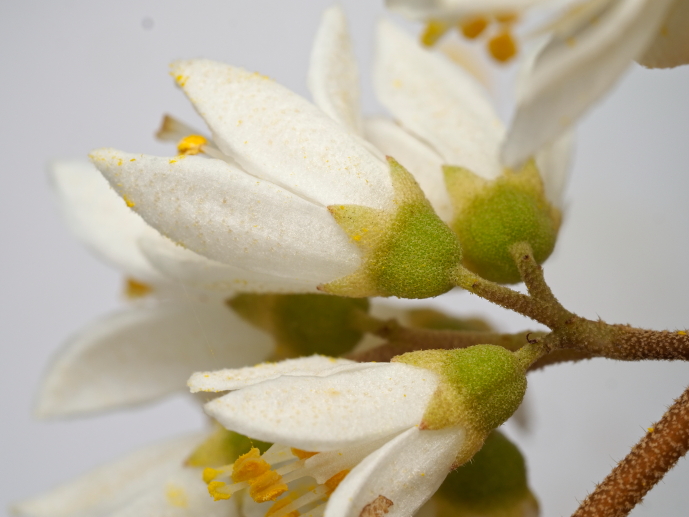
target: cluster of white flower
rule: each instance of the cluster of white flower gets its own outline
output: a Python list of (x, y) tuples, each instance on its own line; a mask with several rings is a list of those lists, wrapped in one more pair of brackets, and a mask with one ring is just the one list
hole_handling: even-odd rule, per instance
[[(670, 67), (689, 62), (689, 2), (682, 0), (588, 0), (565, 12), (541, 31), (534, 53), (523, 55), (515, 119), (506, 130), (478, 80), (438, 50), (426, 48), (388, 21), (378, 24), (374, 86), (379, 99), (393, 118), (364, 118), (359, 105), (359, 76), (342, 8), (327, 9), (315, 39), (308, 78), (313, 104), (261, 74), (207, 60), (177, 61), (170, 73), (208, 125), (209, 137), (167, 116), (158, 137), (178, 144), (175, 157), (158, 157), (107, 149), (93, 150), (90, 162), (58, 162), (53, 167), (54, 186), (69, 226), (85, 244), (125, 273), (131, 305), (84, 328), (60, 353), (44, 381), (38, 405), (41, 416), (64, 416), (152, 401), (189, 386), (192, 392), (222, 393), (203, 406), (222, 428), (156, 445), (42, 496), (17, 504), (18, 513), (32, 517), (154, 515), (205, 515), (349, 517), (411, 516), (429, 500), (451, 471), (468, 461), (519, 405), (526, 387), (525, 372), (536, 356), (528, 346), (514, 353), (490, 344), (452, 351), (422, 351), (398, 356), (392, 363), (360, 363), (339, 357), (361, 343), (364, 331), (351, 323), (358, 315), (388, 310), (360, 299), (368, 296), (432, 297), (454, 288), (459, 265), (500, 284), (520, 281), (507, 249), (516, 242), (529, 241), (540, 263), (553, 251), (561, 218), (562, 194), (570, 159), (572, 123), (617, 80), (633, 60), (650, 67)], [(537, 0), (388, 0), (389, 8), (429, 24), (424, 41), (431, 44), (455, 24), (469, 37), (476, 37), (492, 22), (499, 26), (490, 43), (494, 55), (501, 56), (499, 45), (514, 44), (510, 28)], [(435, 515), (536, 515), (538, 507), (525, 482), (508, 505), (480, 510), (443, 498)]]

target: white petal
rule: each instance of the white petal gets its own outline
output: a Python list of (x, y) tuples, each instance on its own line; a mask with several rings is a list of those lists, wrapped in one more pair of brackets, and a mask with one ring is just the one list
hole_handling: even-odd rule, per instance
[(207, 436), (200, 433), (195, 435), (178, 438), (153, 445), (135, 452), (115, 462), (100, 467), (45, 494), (17, 503), (13, 509), (19, 515), (31, 517), (77, 517), (106, 515), (120, 507), (165, 478), (171, 470), (178, 468), (196, 446)]
[(201, 392), (219, 392), (240, 389), (285, 375), (294, 376), (320, 376), (329, 375), (334, 370), (339, 370), (344, 366), (349, 367), (360, 365), (360, 363), (342, 358), (335, 358), (319, 355), (259, 364), (254, 366), (236, 369), (226, 369), (208, 372), (198, 372), (193, 374), (189, 380), (188, 385), (192, 393)]
[(114, 187), (148, 223), (170, 238), (195, 252), (214, 260), (247, 269), (319, 284), (350, 274), (360, 265), (359, 252), (325, 207), (316, 205), (267, 181), (258, 180), (224, 161), (197, 156), (167, 158), (128, 154), (109, 149), (92, 152), (92, 160)]
[(636, 61), (644, 66), (652, 68), (669, 68), (689, 63), (689, 0), (675, 0), (668, 14), (659, 31), (641, 58)]
[(168, 473), (167, 477), (158, 485), (151, 488), (122, 508), (107, 517), (142, 517), (146, 516), (157, 517), (234, 517), (239, 515), (235, 501), (226, 501), (219, 503), (209, 496), (207, 486), (202, 479), (202, 472), (198, 469), (180, 467)]
[(506, 166), (515, 168), (531, 157), (543, 146), (559, 137), (594, 103), (613, 86), (635, 58), (648, 46), (662, 22), (672, 0), (620, 0), (612, 2), (591, 22), (577, 25), (575, 32), (555, 33), (546, 46), (536, 49), (537, 55), (525, 58), (526, 71), (520, 75), (516, 113), (501, 151), (501, 159)]
[(263, 273), (258, 273), (208, 259), (176, 244), (167, 239), (140, 239), (139, 244), (143, 253), (152, 265), (159, 271), (171, 279), (193, 288), (227, 295), (238, 292), (271, 293), (287, 292), (294, 293), (319, 292), (312, 282), (300, 282), (294, 279), (277, 277)]
[(396, 363), (370, 363), (366, 368), (340, 372), (323, 377), (282, 377), (232, 392), (205, 405), (206, 412), (227, 428), (258, 439), (293, 446), (304, 450), (321, 451), (333, 450), (381, 438), (420, 423), (429, 400), (438, 385), (438, 377), (429, 370)]
[(466, 17), (490, 15), (494, 13), (498, 14), (508, 12), (519, 12), (535, 4), (543, 2), (545, 0), (483, 0), (479, 1), (473, 0), (386, 0), (386, 6), (390, 9), (414, 20), (440, 20), (455, 21)]
[(571, 169), (574, 147), (574, 135), (572, 131), (568, 131), (555, 141), (541, 148), (536, 154), (535, 159), (544, 183), (546, 198), (558, 208), (562, 209), (564, 204), (563, 197), (565, 188)]
[(262, 361), (271, 353), (274, 345), (270, 336), (246, 323), (222, 303), (180, 302), (164, 303), (151, 307), (137, 307), (107, 316), (90, 324), (64, 346), (55, 359), (47, 374), (39, 396), (37, 412), (42, 417), (61, 416), (146, 402), (174, 392), (185, 390), (189, 372), (233, 365), (237, 367)]
[(316, 105), (336, 121), (356, 134), (362, 135), (362, 124), (360, 103), (359, 74), (355, 58), (344, 12), (340, 4), (335, 4), (324, 12), (312, 49), (308, 77), (308, 85)]
[(190, 99), (212, 130), (214, 143), (226, 154), (233, 158), (252, 175), (272, 182), (325, 206), (333, 204), (356, 204), (378, 208), (384, 208), (393, 198), (388, 165), (371, 153), (358, 138), (309, 102), (268, 78), (242, 69), (206, 60), (175, 62), (172, 68)]
[(138, 237), (163, 238), (137, 214), (128, 208), (125, 203), (110, 186), (93, 164), (83, 160), (55, 161), (51, 167), (51, 176), (61, 209), (70, 228), (79, 239), (94, 252), (102, 258), (135, 279), (146, 282), (156, 283), (162, 280), (161, 275), (154, 270), (140, 251), (136, 243)]
[(449, 221), (453, 215), (451, 204), (444, 180), (442, 169), (443, 161), (441, 157), (428, 146), (391, 121), (383, 118), (370, 118), (365, 121), (365, 135), (368, 140), (385, 154), (393, 157), (412, 174), (435, 210), (442, 220)]
[(386, 517), (399, 517), (413, 515), (434, 493), (446, 477), (464, 439), (464, 431), (460, 428), (450, 428), (434, 431), (422, 431), (414, 427), (392, 440), (362, 461), (340, 484), (329, 500), (325, 517), (358, 517), (365, 507), (381, 497), (393, 503), (387, 507)]
[(503, 173), (498, 158), (499, 145), (504, 135), (504, 129), (482, 87), (475, 78), (441, 54), (424, 50), (419, 44), (389, 22), (384, 20), (379, 24), (375, 73), (375, 87), (381, 103), (389, 109), (405, 128), (429, 144), (442, 158), (445, 164), (465, 167), (489, 180)]

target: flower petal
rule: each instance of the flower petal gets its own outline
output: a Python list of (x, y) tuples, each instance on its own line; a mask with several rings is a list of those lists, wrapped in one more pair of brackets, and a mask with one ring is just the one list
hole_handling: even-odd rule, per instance
[(375, 87), (381, 103), (389, 109), (405, 128), (430, 145), (441, 157), (445, 164), (462, 166), (487, 179), (495, 178), (503, 172), (498, 159), (498, 149), (504, 133), (504, 129), (482, 87), (477, 80), (443, 55), (427, 51), (402, 31), (387, 21), (381, 21), (378, 31), (378, 43), (375, 70)]
[(180, 301), (164, 303), (151, 307), (138, 307), (109, 315), (90, 324), (64, 346), (46, 375), (39, 397), (37, 412), (42, 417), (62, 416), (112, 408), (151, 401), (171, 393), (184, 390), (189, 371), (209, 369), (231, 365), (239, 366), (258, 362), (265, 359), (274, 348), (270, 336), (246, 323), (221, 302), (209, 303)]
[(220, 505), (209, 496), (207, 485), (203, 481), (200, 469), (179, 467), (169, 472), (165, 479), (120, 509), (107, 516), (110, 517), (140, 517), (144, 516), (167, 517), (234, 517), (239, 515), (237, 505), (230, 501)]
[(319, 284), (351, 273), (360, 265), (359, 252), (327, 210), (267, 181), (260, 181), (224, 161), (197, 156), (183, 156), (173, 159), (123, 153), (112, 149), (102, 149), (91, 153), (92, 160), (114, 187), (143, 218), (162, 233), (195, 252), (214, 260), (247, 269)]
[(417, 427), (413, 427), (395, 438), (363, 460), (341, 483), (331, 497), (324, 517), (371, 517), (382, 514), (366, 510), (367, 505), (371, 511), (371, 505), (381, 505), (385, 507), (385, 517), (412, 516), (434, 493), (448, 474), (464, 439), (463, 429), (455, 427), (432, 431), (420, 431)]
[(501, 151), (502, 162), (508, 167), (516, 168), (531, 157), (543, 146), (557, 139), (594, 103), (613, 86), (635, 58), (650, 44), (665, 16), (672, 0), (620, 0), (611, 2), (591, 20), (573, 24), (573, 28), (553, 35), (547, 44), (536, 49), (536, 54), (525, 59), (525, 69), (520, 75), (516, 113)]
[(100, 257), (132, 277), (144, 282), (155, 283), (165, 280), (149, 263), (139, 250), (136, 241), (141, 236), (147, 236), (152, 239), (164, 239), (137, 214), (128, 208), (125, 203), (110, 186), (93, 164), (83, 160), (55, 161), (51, 166), (51, 178), (58, 197), (61, 210), (72, 232), (88, 247)]
[(329, 357), (320, 355), (312, 355), (312, 356), (267, 363), (236, 369), (226, 369), (209, 372), (197, 372), (193, 374), (187, 383), (192, 393), (201, 392), (217, 392), (233, 390), (243, 388), (266, 381), (276, 379), (281, 376), (322, 376), (329, 375), (334, 370), (338, 371), (343, 367), (353, 367), (361, 364), (347, 359)]
[(373, 155), (357, 137), (309, 102), (270, 79), (256, 73), (207, 60), (177, 61), (171, 68), (178, 81), (212, 131), (214, 141), (221, 151), (235, 159), (247, 172), (257, 177), (274, 183), (324, 206), (335, 204), (356, 204), (382, 209), (391, 202), (393, 194), (388, 165)]
[(115, 462), (97, 468), (78, 478), (39, 496), (19, 502), (12, 509), (19, 515), (33, 517), (79, 517), (108, 515), (113, 511), (156, 484), (168, 474), (170, 470), (178, 468), (195, 447), (205, 438), (204, 432), (192, 435), (165, 441), (139, 450)]
[(156, 269), (171, 279), (182, 283), (193, 288), (227, 295), (238, 292), (271, 293), (287, 292), (292, 293), (318, 292), (313, 283), (299, 281), (251, 271), (214, 261), (175, 244), (167, 239), (150, 239), (144, 238), (139, 240), (139, 245), (144, 255)]
[(568, 131), (555, 141), (545, 146), (538, 151), (535, 157), (536, 163), (543, 179), (546, 197), (557, 208), (562, 209), (564, 204), (564, 191), (571, 169), (574, 147), (574, 135), (572, 131)]
[(362, 124), (360, 103), (359, 74), (349, 34), (345, 15), (341, 6), (337, 4), (327, 9), (323, 14), (321, 21), (312, 49), (308, 77), (308, 85), (316, 105), (336, 121), (358, 135), (362, 135)]
[(442, 170), (443, 160), (436, 152), (392, 121), (382, 118), (368, 118), (364, 125), (366, 139), (387, 155), (392, 156), (413, 175), (437, 214), (445, 221), (452, 219), (453, 213), (448, 193), (445, 184)]
[(642, 65), (651, 68), (669, 68), (689, 63), (689, 26), (689, 0), (675, 0), (659, 32), (645, 52), (637, 62)]
[(333, 450), (377, 439), (403, 430), (420, 422), (427, 405), (439, 382), (437, 376), (429, 370), (396, 363), (368, 363), (366, 367), (332, 374), (325, 377), (282, 377), (232, 392), (205, 405), (206, 412), (227, 428), (261, 440), (288, 445), (306, 450), (317, 451)]

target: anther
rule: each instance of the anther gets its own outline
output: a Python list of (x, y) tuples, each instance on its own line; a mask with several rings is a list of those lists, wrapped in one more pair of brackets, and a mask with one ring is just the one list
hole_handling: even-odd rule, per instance
[(428, 21), (428, 23), (421, 37), (421, 43), (425, 46), (429, 47), (434, 45), (449, 29), (450, 25), (444, 22), (435, 20)]
[(515, 41), (509, 30), (503, 30), (497, 35), (490, 39), (488, 43), (488, 49), (493, 58), (502, 63), (505, 63), (512, 59), (517, 53), (517, 46)]
[(458, 28), (466, 39), (474, 39), (481, 35), (487, 27), (489, 22), (486, 18), (482, 17), (468, 19), (463, 21), (458, 24)]
[(200, 135), (188, 135), (180, 140), (177, 146), (178, 153), (182, 155), (194, 155), (198, 154), (203, 151), (203, 147), (207, 144), (206, 138)]

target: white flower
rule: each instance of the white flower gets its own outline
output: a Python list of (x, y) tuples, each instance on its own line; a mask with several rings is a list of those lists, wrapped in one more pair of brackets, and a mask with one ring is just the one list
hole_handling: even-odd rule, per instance
[[(270, 336), (247, 323), (227, 307), (224, 300), (239, 287), (259, 290), (267, 285), (276, 290), (281, 284), (271, 284), (271, 278), (237, 270), (235, 282), (225, 286), (211, 285), (212, 289), (201, 289), (208, 276), (199, 279), (205, 258), (196, 256), (166, 240), (126, 206), (92, 165), (84, 162), (56, 162), (52, 170), (52, 178), (60, 206), (71, 229), (86, 246), (137, 282), (129, 283), (148, 296), (137, 298), (125, 309), (105, 316), (85, 326), (60, 349), (44, 379), (38, 399), (37, 413), (44, 418), (107, 409), (149, 401), (183, 389), (190, 371), (232, 364), (238, 367), (266, 360), (275, 345)], [(163, 274), (152, 266), (148, 252), (154, 250), (158, 256), (168, 252), (176, 260), (180, 256), (199, 266), (186, 276), (196, 275), (197, 282), (185, 285)]]
[[(319, 501), (319, 508), (313, 514), (357, 516), (370, 504), (383, 504), (391, 515), (410, 515), (435, 491), (449, 471), (464, 441), (465, 433), (461, 427), (422, 432), (418, 426), (429, 402), (439, 383), (439, 377), (431, 371), (402, 364), (355, 363), (340, 359), (304, 358), (247, 369), (195, 374), (190, 380), (191, 391), (210, 391), (237, 390), (206, 404), (206, 411), (226, 427), (249, 436), (281, 444), (268, 451), (263, 459), (279, 474), (264, 500), (272, 500), (288, 490), (285, 484), (304, 477), (314, 477), (318, 486), (312, 490), (286, 496), (297, 500), (273, 515), (280, 517), (300, 508), (303, 501)], [(221, 485), (232, 468), (215, 471), (214, 481), (220, 485), (211, 486), (217, 497), (237, 491), (248, 483)], [(289, 448), (284, 446), (319, 453), (302, 461), (288, 453)], [(347, 474), (334, 491), (328, 488), (328, 480)], [(278, 465), (287, 457), (293, 460), (285, 465)], [(237, 479), (241, 464), (234, 471)], [(263, 513), (272, 505), (266, 503)]]
[(183, 153), (174, 158), (129, 154), (107, 148), (92, 152), (91, 159), (129, 206), (159, 232), (184, 247), (215, 262), (283, 279), (288, 283), (350, 296), (393, 295), (404, 297), (432, 297), (452, 288), (452, 276), (460, 251), (454, 235), (435, 217), (413, 177), (393, 160), (386, 161), (376, 149), (356, 134), (358, 124), (355, 91), (348, 88), (357, 75), (350, 62), (338, 58), (348, 55), (341, 42), (347, 42), (341, 14), (327, 15), (313, 54), (310, 80), (315, 96), (330, 115), (265, 76), (207, 60), (179, 61), (172, 66), (172, 73), (212, 131), (212, 144), (199, 136), (184, 139), (178, 148)]
[(201, 469), (182, 466), (184, 462), (204, 438), (204, 433), (170, 440), (142, 449), (115, 462), (96, 469), (47, 493), (15, 504), (12, 509), (16, 514), (27, 517), (89, 517), (93, 516), (130, 517), (150, 516), (165, 517), (232, 517), (238, 514), (234, 505), (219, 507), (208, 496), (206, 487), (201, 478)]
[(612, 87), (635, 60), (649, 67), (669, 67), (689, 63), (689, 2), (685, 0), (591, 0), (565, 14), (553, 27), (546, 42), (531, 55), (526, 57), (517, 90), (517, 110), (501, 152), (503, 162), (510, 167), (518, 166), (543, 146), (560, 137), (594, 103)]
[[(383, 151), (392, 154), (399, 148), (398, 160), (418, 177), (426, 179), (430, 185), (445, 184), (445, 189), (426, 188), (428, 198), (441, 218), (452, 226), (462, 242), (465, 263), (481, 275), (499, 282), (520, 281), (507, 247), (519, 240), (530, 241), (541, 263), (553, 249), (559, 225), (563, 190), (571, 156), (571, 138), (567, 135), (537, 153), (534, 162), (520, 172), (507, 170), (500, 162), (499, 151), (505, 136), (505, 129), (483, 88), (476, 79), (441, 54), (426, 50), (390, 23), (384, 21), (379, 26), (375, 73), (375, 87), (380, 100), (398, 121), (401, 127), (379, 120), (376, 134), (372, 132), (367, 137)], [(506, 185), (512, 194), (492, 201), (483, 202)], [(519, 192), (520, 203), (511, 202), (514, 192)], [(486, 256), (495, 262), (481, 268)], [(484, 249), (487, 242), (491, 249)], [(493, 236), (496, 224), (498, 232)]]
[[(247, 487), (254, 502), (265, 505), (250, 514), (282, 517), (298, 510), (299, 514), (351, 517), (363, 515), (412, 515), (438, 488), (451, 469), (465, 462), (479, 449), (490, 430), (504, 421), (520, 403), (526, 385), (524, 359), (499, 347), (480, 346), (458, 351), (427, 351), (399, 356), (394, 363), (360, 363), (316, 356), (240, 369), (195, 373), (188, 382), (192, 391), (218, 392), (234, 390), (206, 404), (204, 410), (227, 429), (276, 444), (262, 457), (255, 451), (222, 468), (205, 470), (204, 475), (214, 499), (227, 499)], [(317, 485), (308, 487), (307, 478), (314, 478)]]

